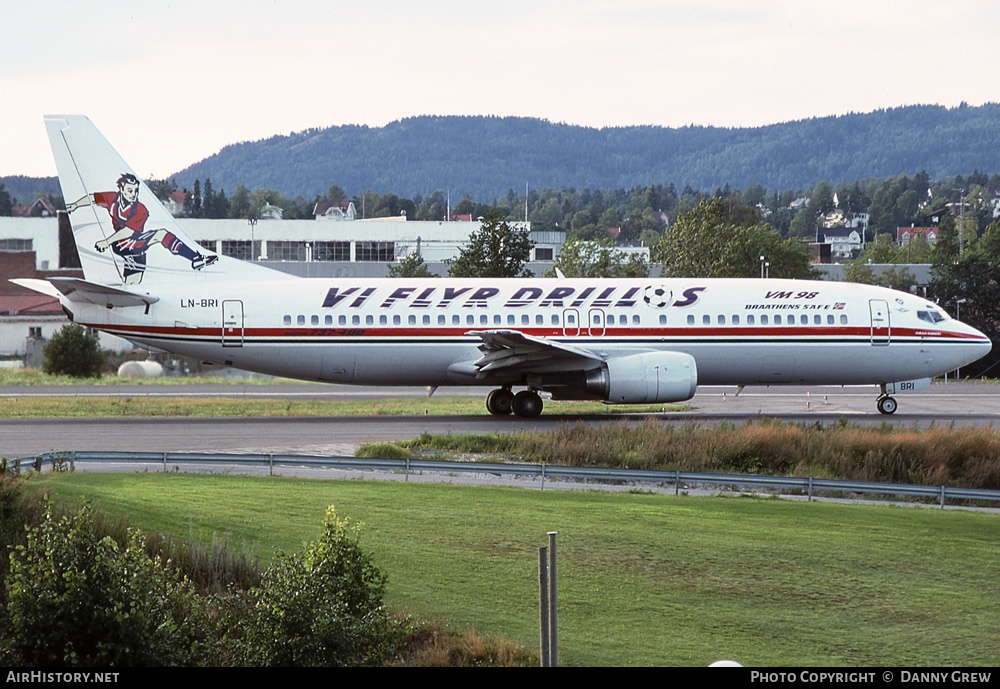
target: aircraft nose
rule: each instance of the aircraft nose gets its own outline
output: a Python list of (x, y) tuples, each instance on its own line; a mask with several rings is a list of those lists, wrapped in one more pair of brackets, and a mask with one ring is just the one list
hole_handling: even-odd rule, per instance
[(987, 335), (973, 327), (963, 323), (962, 325), (969, 338), (967, 346), (970, 356), (970, 363), (987, 355), (993, 349), (993, 343)]

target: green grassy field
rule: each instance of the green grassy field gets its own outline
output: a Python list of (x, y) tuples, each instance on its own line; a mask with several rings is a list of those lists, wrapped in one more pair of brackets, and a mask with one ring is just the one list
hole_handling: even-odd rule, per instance
[[(97, 396), (78, 397), (32, 396), (6, 398), (0, 408), (0, 418), (101, 417), (225, 417), (270, 416), (387, 416), (432, 414), (437, 415), (488, 415), (482, 399), (467, 397), (418, 398), (369, 400), (308, 400), (264, 399), (256, 397), (241, 397), (236, 393), (225, 394), (221, 390), (218, 397), (133, 397)], [(554, 414), (628, 414), (681, 411), (690, 410), (686, 405), (668, 405), (610, 406), (597, 402), (561, 401), (546, 403), (547, 412)]]
[(546, 543), (546, 531), (558, 530), (560, 650), (564, 663), (572, 665), (703, 665), (720, 658), (733, 658), (747, 665), (996, 665), (1000, 660), (1000, 599), (994, 594), (1000, 569), (1000, 515), (915, 508), (876, 507), (749, 498), (702, 498), (370, 482), (160, 474), (74, 474), (50, 474), (38, 479), (66, 498), (88, 497), (150, 528), (203, 540), (224, 534), (269, 558), (277, 547), (290, 551), (318, 535), (326, 505), (364, 524), (363, 540), (389, 577), (388, 598), (393, 607), (535, 644), (537, 637), (537, 547)]

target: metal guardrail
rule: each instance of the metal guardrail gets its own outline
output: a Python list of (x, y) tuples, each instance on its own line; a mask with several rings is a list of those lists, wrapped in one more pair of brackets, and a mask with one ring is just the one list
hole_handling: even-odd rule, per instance
[(407, 481), (411, 473), (482, 474), (511, 477), (526, 477), (539, 479), (544, 490), (546, 480), (574, 480), (625, 483), (650, 483), (675, 486), (675, 494), (695, 485), (730, 486), (796, 491), (812, 499), (817, 492), (888, 495), (936, 499), (942, 508), (950, 501), (962, 500), (1000, 502), (1000, 490), (893, 483), (754, 475), (596, 468), (538, 464), (511, 463), (507, 464), (406, 459), (369, 459), (339, 456), (322, 457), (278, 454), (228, 454), (218, 453), (70, 451), (49, 453), (5, 461), (7, 468), (15, 471), (69, 468), (75, 469), (76, 464), (96, 462), (158, 464), (167, 472), (169, 467), (185, 464), (232, 464), (266, 467), (272, 475), (275, 467), (302, 466), (332, 469), (404, 473)]

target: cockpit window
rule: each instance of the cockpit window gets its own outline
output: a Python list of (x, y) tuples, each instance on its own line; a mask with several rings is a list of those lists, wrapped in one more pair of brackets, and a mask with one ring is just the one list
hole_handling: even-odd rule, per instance
[(917, 315), (919, 319), (928, 322), (932, 324), (937, 323), (946, 319), (946, 315), (935, 309), (929, 309), (925, 310), (918, 310)]

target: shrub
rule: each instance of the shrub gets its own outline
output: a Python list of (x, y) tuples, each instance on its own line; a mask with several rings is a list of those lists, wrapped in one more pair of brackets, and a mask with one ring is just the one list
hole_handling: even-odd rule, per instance
[(105, 354), (100, 348), (97, 338), (89, 333), (79, 324), (68, 324), (55, 334), (45, 346), (43, 352), (44, 356), (43, 371), (50, 374), (62, 374), (81, 378), (101, 376), (105, 365)]
[(205, 609), (189, 582), (180, 576), (172, 566), (146, 554), (141, 531), (131, 528), (127, 545), (121, 547), (110, 537), (97, 535), (92, 509), (87, 505), (76, 515), (56, 518), (49, 503), (42, 523), (28, 533), (26, 544), (15, 548), (6, 585), (8, 601), (4, 648), (5, 662), (38, 667), (65, 666), (151, 666), (196, 664), (208, 647), (200, 640)]
[(255, 604), (241, 616), (239, 628), (230, 627), (233, 660), (238, 664), (257, 666), (378, 666), (392, 658), (400, 636), (396, 625), (383, 606), (385, 578), (359, 544), (356, 527), (338, 517), (331, 506), (325, 516), (323, 536), (297, 556), (279, 555), (276, 562), (264, 573), (262, 585), (253, 591)]
[(412, 457), (412, 453), (410, 451), (390, 442), (372, 442), (362, 444), (355, 452), (355, 457), (361, 458), (384, 459), (408, 459)]
[[(6, 580), (10, 562), (7, 554), (8, 550), (13, 550), (15, 546), (25, 544), (27, 535), (27, 528), (41, 523), (44, 512), (38, 495), (28, 487), (26, 479), (9, 471), (0, 470), (0, 542), (4, 547), (4, 552), (0, 560), (0, 581)], [(0, 595), (0, 609), (6, 606), (5, 590)], [(7, 463), (5, 458), (0, 465)]]
[(394, 665), (410, 667), (538, 667), (539, 659), (536, 652), (520, 643), (496, 636), (485, 636), (471, 629), (461, 633), (450, 631), (438, 624), (426, 624), (412, 631), (403, 642), (402, 656)]

